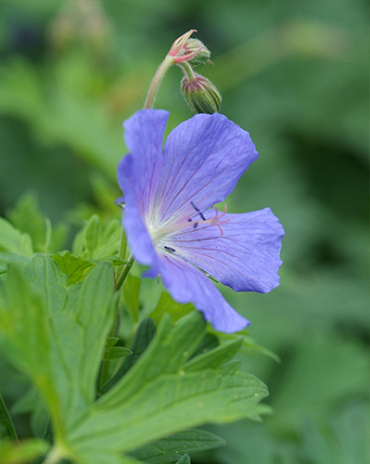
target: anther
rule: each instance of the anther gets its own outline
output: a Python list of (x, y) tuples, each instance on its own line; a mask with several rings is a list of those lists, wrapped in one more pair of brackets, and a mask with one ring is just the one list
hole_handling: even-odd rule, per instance
[(191, 205), (195, 210), (196, 211), (197, 211), (201, 218), (201, 219), (205, 221), (206, 219), (205, 217), (198, 207), (191, 201), (190, 203)]
[(195, 210), (195, 211), (199, 212), (200, 211), (198, 207), (191, 201), (190, 203), (191, 205)]
[(186, 221), (191, 222), (192, 222), (192, 219), (190, 218)]
[(194, 223), (193, 228), (194, 229), (196, 229), (198, 225), (198, 223)]
[(173, 248), (166, 246), (164, 246), (164, 250), (165, 248), (166, 250), (174, 253), (175, 252), (177, 251)]

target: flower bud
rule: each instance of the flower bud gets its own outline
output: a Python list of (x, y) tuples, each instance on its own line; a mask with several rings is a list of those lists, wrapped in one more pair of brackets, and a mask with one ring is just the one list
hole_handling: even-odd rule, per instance
[(197, 50), (197, 54), (188, 62), (193, 66), (191, 67), (196, 67), (202, 64), (206, 64), (210, 62), (210, 58), (211, 54), (210, 50), (199, 40), (194, 38), (189, 38), (186, 42), (184, 46), (184, 50), (186, 54), (191, 54)]
[(219, 111), (222, 99), (221, 95), (218, 90), (210, 80), (200, 75), (195, 73), (193, 79), (186, 76), (181, 80), (181, 92), (190, 109), (195, 113), (206, 113), (211, 114)]

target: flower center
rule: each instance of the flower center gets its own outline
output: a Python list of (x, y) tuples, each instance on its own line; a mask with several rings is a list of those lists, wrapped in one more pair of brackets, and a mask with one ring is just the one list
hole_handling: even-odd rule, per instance
[(215, 226), (219, 229), (221, 237), (223, 235), (222, 224), (226, 223), (230, 220), (229, 216), (225, 218), (227, 211), (227, 206), (224, 204), (224, 210), (220, 215), (220, 211), (214, 208), (215, 213), (213, 217), (210, 217), (209, 211), (204, 213), (192, 202), (189, 203), (191, 208), (187, 208), (181, 215), (159, 224), (154, 221), (147, 221), (147, 228), (155, 246), (162, 248), (172, 253), (176, 251), (171, 245), (171, 237), (181, 233), (188, 233), (208, 227)]

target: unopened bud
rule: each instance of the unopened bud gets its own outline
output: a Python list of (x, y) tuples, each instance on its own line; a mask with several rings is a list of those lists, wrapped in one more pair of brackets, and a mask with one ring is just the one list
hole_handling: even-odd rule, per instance
[(190, 109), (195, 113), (206, 113), (211, 114), (219, 111), (221, 105), (222, 97), (218, 90), (212, 82), (206, 78), (198, 74), (194, 74), (192, 79), (186, 76), (181, 80), (181, 92)]
[(196, 67), (202, 64), (206, 64), (210, 62), (210, 58), (211, 54), (210, 50), (199, 40), (194, 38), (189, 38), (184, 45), (184, 49), (185, 53), (190, 54), (197, 51), (197, 54), (188, 62), (193, 66), (191, 67)]

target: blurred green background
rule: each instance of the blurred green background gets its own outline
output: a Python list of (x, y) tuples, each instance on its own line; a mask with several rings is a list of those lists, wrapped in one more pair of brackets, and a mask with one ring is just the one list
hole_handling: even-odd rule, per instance
[[(199, 31), (196, 35), (211, 49), (214, 65), (197, 69), (217, 85), (223, 96), (222, 112), (250, 133), (261, 156), (249, 169), (227, 202), (230, 212), (252, 211), (269, 205), (286, 230), (282, 253), (281, 286), (268, 295), (224, 293), (232, 304), (252, 322), (251, 335), (281, 358), (281, 364), (260, 355), (241, 355), (245, 368), (265, 381), (272, 392), (267, 401), (275, 410), (262, 424), (246, 422), (211, 428), (229, 442), (226, 448), (196, 457), (194, 463), (235, 464), (368, 464), (370, 430), (368, 404), (369, 374), (368, 212), (368, 4), (363, 0), (280, 0), (187, 0), (101, 0), (0, 0), (0, 213), (5, 216), (25, 192), (36, 191), (41, 208), (55, 223), (68, 220), (72, 231), (94, 211), (103, 217), (120, 217), (120, 211), (111, 203), (119, 194), (115, 179), (116, 162), (126, 153), (122, 137), (122, 121), (141, 108), (152, 76), (175, 38), (193, 27)], [(155, 105), (171, 111), (168, 130), (192, 115), (179, 93), (180, 70), (175, 67), (166, 75)], [(0, 388), (9, 405), (28, 386), (22, 376), (0, 361)], [(14, 409), (14, 417), (21, 435), (30, 434), (29, 426)]]

